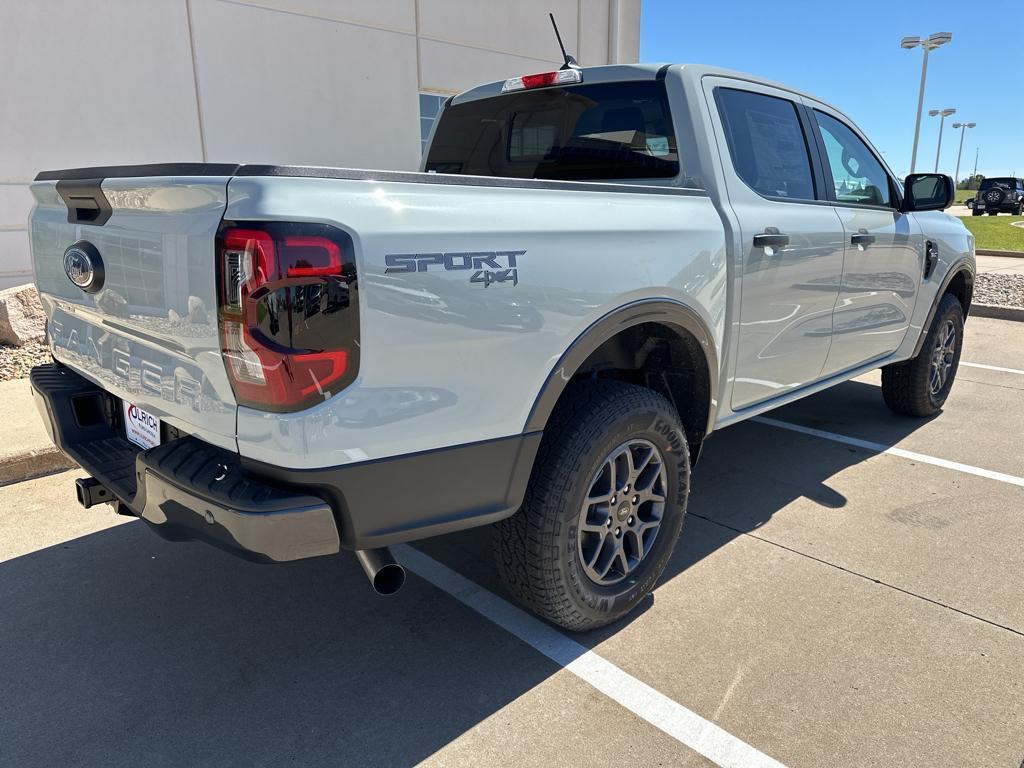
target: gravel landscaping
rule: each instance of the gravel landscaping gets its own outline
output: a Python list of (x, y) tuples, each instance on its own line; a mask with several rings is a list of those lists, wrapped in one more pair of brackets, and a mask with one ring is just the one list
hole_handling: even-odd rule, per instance
[(991, 273), (982, 273), (977, 275), (974, 290), (973, 301), (977, 303), (1024, 308), (1024, 275)]
[(5, 345), (0, 345), (0, 381), (6, 381), (28, 376), (31, 368), (36, 365), (49, 362), (51, 358), (47, 346), (41, 342), (31, 342), (23, 346), (18, 347)]

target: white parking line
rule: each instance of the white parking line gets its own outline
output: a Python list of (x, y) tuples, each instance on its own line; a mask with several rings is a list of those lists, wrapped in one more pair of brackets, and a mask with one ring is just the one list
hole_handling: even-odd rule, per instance
[(410, 546), (398, 545), (393, 548), (401, 563), (411, 571), (510, 633), (599, 691), (660, 730), (719, 766), (734, 768), (782, 768), (782, 764), (632, 676), (589, 649), (569, 638), (557, 630)]
[(1024, 370), (1002, 367), (984, 364), (973, 363), (964, 361), (960, 361), (959, 365), (969, 367), (1002, 372), (1021, 375), (1024, 375)]
[(1024, 487), (1024, 478), (978, 467), (910, 451), (896, 447), (859, 439), (761, 416), (750, 419), (756, 422), (865, 449), (870, 451), (902, 457), (919, 462), (978, 476), (1017, 486)]

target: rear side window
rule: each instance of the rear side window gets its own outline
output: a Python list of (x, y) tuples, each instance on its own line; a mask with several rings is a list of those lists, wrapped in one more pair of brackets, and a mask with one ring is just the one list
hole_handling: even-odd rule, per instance
[(728, 88), (716, 88), (715, 94), (734, 168), (742, 180), (759, 194), (769, 197), (814, 200), (815, 194), (811, 164), (806, 139), (793, 101), (757, 93)]
[(662, 81), (585, 84), (561, 88), (545, 88), (507, 94), (449, 106), (441, 114), (424, 168), (429, 172), (521, 178), (568, 180), (595, 180), (669, 178), (679, 175), (680, 167), (675, 136), (663, 82)]

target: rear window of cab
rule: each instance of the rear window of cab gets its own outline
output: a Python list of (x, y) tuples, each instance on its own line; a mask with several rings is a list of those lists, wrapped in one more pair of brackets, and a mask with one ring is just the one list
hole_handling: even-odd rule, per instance
[(983, 180), (980, 185), (979, 190), (984, 190), (995, 187), (1011, 189), (1019, 185), (1015, 178), (1010, 177), (1008, 178), (988, 178)]
[(680, 168), (675, 136), (664, 85), (662, 81), (637, 81), (629, 82), (584, 84), (522, 91), (451, 105), (443, 110), (428, 151), (424, 169), (429, 172), (557, 180), (599, 180), (669, 178), (678, 176)]

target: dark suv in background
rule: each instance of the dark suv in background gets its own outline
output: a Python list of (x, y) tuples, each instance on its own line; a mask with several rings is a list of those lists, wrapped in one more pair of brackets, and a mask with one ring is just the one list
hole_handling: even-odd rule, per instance
[(984, 214), (995, 215), (1001, 212), (1017, 215), (1024, 215), (1024, 179), (1008, 177), (985, 178), (981, 183), (974, 201), (972, 216), (979, 216)]

